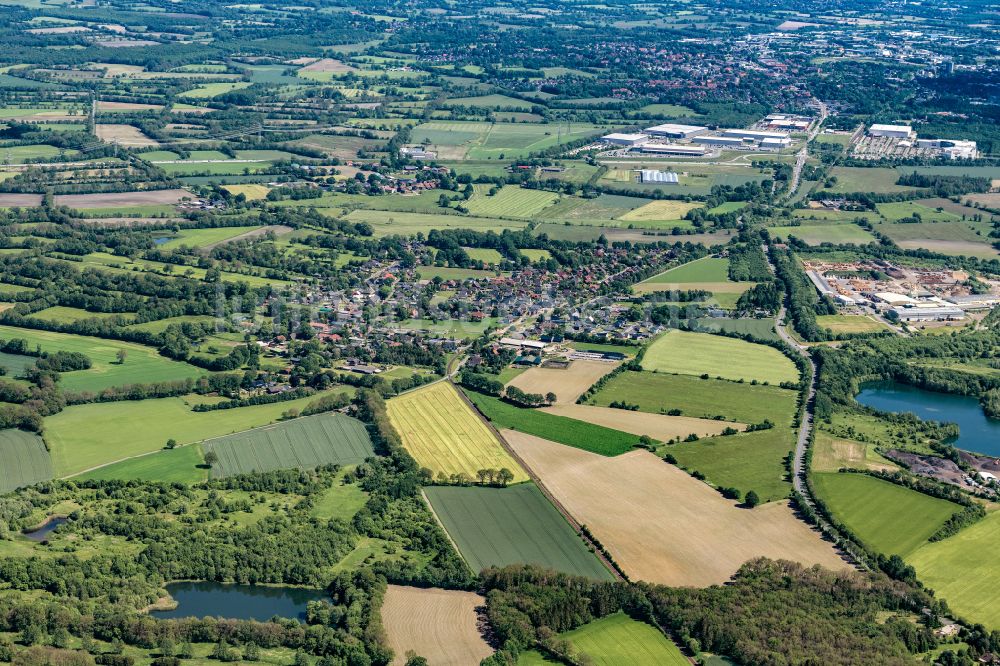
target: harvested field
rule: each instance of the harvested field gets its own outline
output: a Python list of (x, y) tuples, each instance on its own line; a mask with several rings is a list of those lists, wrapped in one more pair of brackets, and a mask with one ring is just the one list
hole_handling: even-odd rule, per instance
[(158, 142), (147, 136), (138, 128), (134, 126), (125, 124), (97, 124), (95, 127), (95, 133), (98, 138), (108, 143), (116, 143), (122, 146), (129, 147), (144, 147), (159, 146)]
[(761, 556), (821, 565), (834, 569), (848, 569), (829, 543), (795, 517), (786, 502), (771, 503), (749, 510), (740, 508), (711, 488), (646, 451), (634, 451), (611, 459), (512, 431), (503, 432), (511, 447), (544, 482), (549, 491), (580, 522), (586, 525), (632, 578), (669, 585), (702, 586), (725, 583), (746, 560)]
[(602, 377), (615, 369), (620, 364), (601, 361), (575, 360), (565, 369), (534, 367), (519, 375), (508, 384), (529, 393), (537, 393), (543, 396), (549, 392), (555, 393), (558, 399), (556, 404), (574, 404), (577, 398)]
[(23, 207), (36, 207), (41, 205), (42, 198), (42, 194), (18, 193), (0, 193), (0, 208)]
[(152, 104), (121, 102), (97, 100), (97, 111), (120, 111), (135, 110), (139, 111), (148, 110), (161, 110), (164, 108), (162, 105)]
[(54, 197), (56, 205), (79, 209), (165, 205), (173, 205), (179, 203), (182, 199), (195, 197), (191, 192), (181, 189), (170, 189), (168, 190), (150, 190), (130, 192), (67, 195), (58, 195)]
[(301, 72), (323, 72), (344, 73), (358, 70), (355, 68), (341, 61), (329, 58), (324, 58), (315, 61), (301, 68)]
[(466, 474), (473, 479), (479, 469), (490, 468), (497, 469), (506, 468), (513, 473), (515, 483), (528, 480), (528, 476), (507, 452), (492, 431), (462, 398), (449, 382), (438, 382), (389, 400), (387, 404), (388, 415), (399, 433), (404, 445), (419, 464), (432, 470), (435, 474)]
[(641, 436), (646, 435), (658, 441), (666, 441), (678, 438), (683, 438), (693, 433), (701, 437), (709, 437), (718, 435), (728, 427), (739, 429), (743, 429), (744, 424), (680, 416), (672, 416), (598, 406), (571, 404), (560, 404), (555, 406), (542, 408), (543, 412), (574, 419)]
[(641, 207), (628, 212), (617, 219), (624, 221), (647, 221), (680, 220), (692, 209), (701, 207), (705, 204), (670, 200), (656, 200)]
[(466, 666), (476, 664), (493, 653), (493, 649), (486, 642), (480, 629), (479, 608), (485, 606), (485, 598), (472, 592), (388, 585), (381, 612), (389, 643), (395, 654), (393, 664), (403, 664), (407, 661), (406, 652), (412, 650), (435, 666)]

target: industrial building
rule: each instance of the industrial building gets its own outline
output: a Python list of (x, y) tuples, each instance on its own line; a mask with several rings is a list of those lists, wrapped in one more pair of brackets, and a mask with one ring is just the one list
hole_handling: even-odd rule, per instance
[(418, 160), (433, 160), (437, 158), (437, 152), (427, 150), (423, 147), (402, 147), (400, 150), (401, 155)]
[(901, 321), (910, 322), (944, 321), (953, 320), (960, 320), (964, 318), (965, 314), (961, 309), (954, 307), (940, 306), (942, 307), (894, 307), (893, 310)]
[(872, 124), (868, 130), (868, 134), (873, 137), (881, 137), (907, 139), (914, 135), (912, 126), (903, 125)]
[(646, 134), (640, 133), (612, 133), (602, 137), (602, 141), (616, 145), (631, 147), (641, 145), (646, 142), (649, 138)]
[(640, 171), (640, 183), (647, 183), (672, 184), (679, 184), (679, 179), (678, 174), (671, 172), (667, 172), (650, 169), (644, 169)]
[(780, 150), (791, 145), (791, 139), (788, 137), (783, 137), (781, 138), (764, 138), (759, 144), (761, 149), (770, 150)]
[(639, 151), (644, 154), (659, 154), (685, 156), (692, 156), (696, 157), (705, 155), (708, 151), (702, 146), (685, 145), (675, 144), (659, 144), (647, 143), (638, 147)]
[(761, 124), (773, 128), (792, 131), (805, 132), (812, 123), (812, 119), (807, 117), (789, 115), (785, 114), (769, 114)]
[(723, 131), (723, 136), (743, 139), (747, 139), (758, 142), (768, 139), (789, 139), (788, 134), (783, 132), (771, 132), (754, 130), (736, 129), (728, 129)]
[(698, 144), (734, 148), (739, 148), (744, 146), (744, 143), (742, 139), (733, 137), (715, 136), (697, 136), (692, 139), (693, 142)]
[(645, 129), (646, 134), (653, 136), (684, 139), (693, 137), (709, 132), (707, 127), (680, 124), (667, 123)]
[(941, 155), (953, 160), (958, 159), (976, 159), (978, 155), (977, 145), (975, 141), (963, 140), (935, 139), (918, 139), (916, 143), (917, 147), (923, 149), (931, 149), (939, 151)]

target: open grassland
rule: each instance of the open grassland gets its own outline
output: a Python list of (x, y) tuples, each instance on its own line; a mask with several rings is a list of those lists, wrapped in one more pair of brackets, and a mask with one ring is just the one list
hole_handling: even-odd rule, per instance
[(208, 477), (208, 470), (204, 463), (201, 447), (196, 444), (173, 449), (167, 449), (129, 459), (90, 471), (74, 478), (81, 480), (114, 480), (131, 481), (135, 480), (193, 484), (205, 481)]
[[(289, 409), (302, 409), (322, 394), (295, 400), (248, 407), (193, 413), (189, 400), (180, 397), (109, 403), (94, 403), (68, 407), (59, 413), (46, 419), (46, 437), (51, 449), (55, 476), (62, 477), (73, 475), (128, 458), (161, 450), (168, 439), (174, 439), (181, 446), (269, 424), (278, 420)], [(346, 392), (343, 387), (330, 392)]]
[(177, 324), (210, 324), (216, 321), (216, 317), (209, 315), (181, 315), (179, 316), (136, 324), (129, 326), (128, 329), (146, 331), (152, 333), (160, 333), (166, 330), (169, 326)]
[[(818, 498), (823, 501), (834, 516), (871, 548), (883, 554), (906, 556), (921, 546), (945, 521), (963, 508), (955, 503), (929, 496), (895, 484), (863, 474), (839, 473), (814, 473), (811, 477), (812, 486)], [(956, 575), (961, 575), (960, 570), (955, 570)]]
[(441, 159), (467, 159), (478, 160), (519, 157), (557, 145), (596, 135), (605, 129), (599, 126), (582, 123), (565, 124), (493, 123), (474, 121), (455, 121), (437, 120), (420, 124), (413, 128), (412, 141), (416, 143), (429, 142)]
[(852, 193), (856, 192), (877, 193), (888, 193), (920, 189), (896, 184), (900, 175), (894, 168), (838, 167), (831, 168), (830, 175), (837, 179), (835, 186), (827, 189), (832, 192), (839, 193)]
[(14, 429), (0, 430), (0, 494), (43, 481), (52, 479), (52, 468), (50, 456), (41, 437), (36, 434)]
[(903, 202), (880, 203), (875, 206), (881, 215), (887, 219), (894, 222), (904, 218), (918, 216), (923, 222), (948, 222), (959, 221), (961, 217), (945, 210), (927, 206), (914, 201), (905, 201)]
[(212, 478), (282, 469), (299, 469), (306, 470), (329, 464), (351, 465), (360, 463), (375, 454), (368, 433), (360, 421), (345, 415), (334, 413), (301, 418), (203, 442), (204, 452), (215, 452), (219, 461), (212, 465)]
[(489, 566), (502, 566), (521, 563), (533, 564), (563, 572), (603, 580), (612, 580), (611, 574), (588, 548), (566, 520), (533, 483), (527, 483), (505, 488), (436, 486), (426, 488), (425, 493), (436, 515), (473, 571), (478, 572)]
[[(192, 279), (204, 279), (208, 270), (197, 266), (170, 264), (164, 262), (142, 259), (133, 260), (127, 257), (122, 257), (100, 252), (95, 252), (82, 257), (82, 264), (89, 267), (108, 272), (128, 272), (137, 271), (152, 272), (168, 276), (174, 275), (188, 277)], [(222, 271), (219, 278), (224, 282), (246, 282), (250, 287), (271, 286), (277, 288), (291, 284), (285, 281), (247, 274), (226, 271)]]
[[(646, 623), (635, 620), (621, 612), (594, 621), (570, 631), (559, 634), (558, 638), (569, 642), (579, 653), (587, 656), (587, 663), (596, 666), (618, 666), (625, 663), (631, 666), (689, 666), (690, 662), (681, 652), (679, 648), (654, 627)], [(539, 652), (530, 651), (520, 655), (518, 666), (550, 663)]]
[(607, 406), (613, 401), (621, 401), (639, 406), (643, 412), (662, 413), (677, 409), (685, 416), (712, 419), (720, 416), (728, 420), (749, 423), (759, 423), (766, 419), (780, 425), (789, 423), (798, 398), (794, 391), (773, 386), (742, 384), (724, 380), (708, 379), (692, 376), (628, 371), (615, 376), (590, 400), (591, 404)]
[(993, 511), (984, 519), (939, 542), (925, 544), (906, 558), (908, 563), (914, 566), (921, 581), (936, 592), (936, 596), (947, 601), (951, 609), (966, 620), (983, 624), (992, 630), (1000, 630), (1000, 606), (997, 602), (997, 591), (1000, 587), (1000, 568), (996, 564), (995, 554), (1000, 550), (1000, 511)]
[(774, 227), (767, 229), (773, 238), (787, 239), (793, 236), (809, 245), (819, 245), (823, 243), (844, 244), (867, 244), (875, 241), (875, 237), (871, 233), (857, 225), (847, 223), (843, 224), (830, 223), (826, 224), (804, 224), (796, 226)]
[(521, 408), (497, 398), (472, 391), (466, 391), (467, 396), (495, 427), (516, 430), (605, 456), (615, 456), (631, 450), (638, 444), (638, 437), (630, 434), (577, 420), (545, 413), (535, 409)]
[(688, 283), (724, 282), (729, 281), (729, 262), (727, 258), (714, 257), (708, 256), (680, 265), (650, 278), (644, 282), (655, 283), (675, 284), (682, 285)]
[(617, 218), (622, 221), (635, 222), (668, 221), (678, 221), (683, 220), (685, 215), (691, 210), (701, 207), (705, 204), (671, 200), (655, 200), (639, 208), (631, 210)]
[(835, 333), (842, 334), (872, 333), (889, 330), (886, 325), (866, 315), (820, 315), (816, 317), (819, 328), (829, 329)]
[(780, 337), (776, 334), (774, 319), (770, 317), (762, 318), (737, 318), (715, 317), (705, 317), (699, 319), (697, 323), (698, 330), (712, 333), (724, 332), (750, 335), (759, 340), (779, 341)]
[(463, 248), (468, 256), (475, 261), (481, 261), (486, 264), (494, 265), (498, 264), (503, 260), (503, 256), (496, 250), (489, 248)]
[(249, 201), (261, 200), (266, 198), (271, 188), (265, 185), (259, 184), (249, 183), (245, 184), (224, 185), (223, 188), (234, 196), (242, 195)]
[[(62, 333), (5, 326), (0, 326), (0, 340), (25, 339), (29, 348), (34, 349), (37, 345), (45, 352), (65, 351), (83, 353), (92, 360), (92, 368), (60, 374), (60, 385), (66, 392), (96, 392), (109, 387), (197, 378), (204, 375), (205, 371), (190, 364), (169, 359), (161, 355), (153, 348), (133, 343)], [(124, 363), (119, 363), (117, 357), (118, 351), (123, 351), (127, 354)]]
[(343, 218), (350, 222), (363, 222), (372, 226), (376, 236), (426, 234), (433, 229), (470, 229), (482, 231), (500, 231), (504, 229), (519, 229), (525, 227), (528, 221), (520, 221), (458, 215), (433, 214), (359, 209), (350, 212)]
[(121, 317), (130, 321), (134, 318), (134, 313), (117, 313), (91, 312), (78, 308), (62, 306), (53, 306), (39, 311), (31, 315), (30, 318), (60, 324), (74, 323), (82, 320), (91, 319), (108, 319), (117, 317)]
[(682, 439), (693, 433), (701, 437), (711, 437), (719, 434), (728, 427), (742, 429), (743, 424), (681, 416), (673, 416), (590, 405), (562, 404), (556, 406), (541, 408), (543, 412), (577, 420), (640, 436), (645, 435), (659, 441)]
[(381, 611), (382, 621), (385, 628), (389, 645), (395, 653), (393, 664), (405, 664), (407, 651), (412, 651), (428, 660), (428, 664), (476, 664), (494, 652), (480, 632), (478, 614), (480, 607), (485, 607), (485, 598), (472, 592), (388, 585)]
[(767, 430), (681, 443), (666, 450), (677, 459), (679, 465), (692, 472), (700, 472), (713, 486), (736, 488), (743, 496), (752, 489), (762, 501), (769, 502), (787, 497), (792, 486), (786, 477), (784, 461), (794, 446), (794, 432), (788, 427), (776, 427)]
[(158, 247), (164, 250), (170, 250), (185, 246), (199, 248), (218, 244), (222, 242), (253, 231), (260, 227), (252, 226), (242, 226), (238, 227), (229, 227), (182, 229), (173, 237)]
[(771, 503), (749, 510), (740, 508), (706, 485), (646, 451), (635, 451), (611, 459), (508, 430), (504, 435), (524, 462), (543, 479), (546, 487), (577, 520), (588, 527), (632, 578), (661, 584), (701, 586), (724, 583), (746, 560), (761, 556), (822, 565), (835, 569), (847, 568), (828, 543), (796, 518), (786, 503)]
[(526, 392), (544, 395), (550, 392), (556, 394), (558, 404), (572, 404), (583, 393), (601, 378), (615, 369), (620, 364), (601, 361), (583, 360), (575, 360), (565, 369), (534, 367), (519, 375), (508, 384)]
[(548, 191), (522, 188), (517, 186), (504, 186), (494, 195), (490, 196), (480, 187), (471, 199), (465, 204), (471, 214), (483, 217), (507, 217), (532, 218), (544, 209), (554, 203), (558, 198), (558, 194)]
[(817, 430), (812, 452), (811, 470), (815, 472), (836, 472), (843, 468), (881, 470), (898, 470), (898, 466), (877, 453), (873, 444), (860, 442), (836, 437), (822, 430)]
[(506, 468), (513, 473), (514, 482), (526, 481), (529, 477), (506, 451), (491, 430), (465, 402), (449, 382), (438, 382), (389, 400), (387, 406), (389, 417), (402, 438), (403, 444), (420, 465), (438, 473), (449, 475), (463, 473), (474, 479), (479, 469), (497, 469)]
[(774, 348), (737, 339), (703, 333), (694, 333), (672, 329), (654, 341), (643, 358), (642, 365), (645, 370), (693, 375), (707, 375), (726, 379), (775, 383), (798, 381), (798, 371), (793, 362)]

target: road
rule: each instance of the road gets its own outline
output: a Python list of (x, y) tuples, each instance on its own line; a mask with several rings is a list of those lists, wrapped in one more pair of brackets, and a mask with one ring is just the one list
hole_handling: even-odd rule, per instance
[(796, 160), (786, 199), (792, 199), (795, 195), (800, 183), (801, 177), (801, 173), (809, 156), (808, 149), (808, 145), (818, 134), (827, 117), (828, 113), (826, 104), (822, 102), (818, 102), (819, 106), (819, 116), (802, 147), (796, 156)]

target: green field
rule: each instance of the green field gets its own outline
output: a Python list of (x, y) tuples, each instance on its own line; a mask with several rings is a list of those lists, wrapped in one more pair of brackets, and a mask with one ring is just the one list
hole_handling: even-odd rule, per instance
[(669, 284), (674, 283), (679, 284), (692, 283), (729, 282), (728, 272), (729, 262), (728, 258), (705, 257), (688, 263), (678, 266), (645, 280), (644, 283), (661, 284)]
[(767, 419), (779, 425), (789, 423), (797, 402), (797, 394), (793, 391), (773, 386), (742, 384), (724, 380), (702, 379), (696, 376), (627, 371), (614, 377), (590, 400), (590, 404), (609, 406), (610, 402), (618, 400), (638, 405), (641, 411), (656, 413), (679, 409), (683, 416), (706, 418), (722, 417), (728, 420), (746, 423), (759, 423)]
[(694, 333), (672, 329), (654, 341), (643, 358), (642, 365), (644, 370), (693, 375), (707, 375), (724, 379), (766, 382), (774, 384), (799, 381), (798, 371), (793, 362), (776, 349), (767, 346), (746, 342), (742, 340), (703, 333)]
[(870, 317), (862, 315), (821, 315), (816, 317), (817, 323), (820, 328), (829, 329), (835, 333), (849, 334), (856, 333), (870, 333), (888, 330), (886, 325)]
[(14, 429), (0, 430), (0, 495), (21, 487), (52, 479), (52, 466), (50, 456), (41, 437), (36, 434)]
[(944, 599), (957, 614), (966, 620), (985, 624), (990, 630), (1000, 630), (1000, 606), (997, 602), (997, 591), (1000, 587), (1000, 570), (993, 555), (1000, 549), (1000, 512), (995, 511), (977, 523), (944, 540), (923, 545), (906, 558), (908, 563), (914, 566), (921, 581), (936, 592), (937, 597)]
[(748, 202), (742, 201), (728, 201), (705, 211), (710, 214), (722, 214), (734, 212), (741, 210), (749, 205)]
[(198, 443), (169, 450), (165, 449), (119, 462), (73, 477), (80, 480), (136, 480), (191, 484), (205, 481), (208, 477), (208, 471), (205, 467), (201, 448)]
[(249, 87), (251, 82), (218, 82), (203, 84), (193, 89), (179, 93), (177, 96), (181, 98), (194, 99), (207, 99), (238, 89)]
[(22, 376), (25, 370), (35, 365), (36, 358), (32, 356), (23, 355), (0, 352), (0, 368), (4, 368), (7, 372), (7, 377), (12, 378), (16, 378)]
[[(61, 412), (46, 419), (46, 437), (52, 453), (54, 471), (57, 477), (69, 476), (128, 458), (153, 452), (163, 448), (168, 439), (174, 439), (180, 446), (230, 434), (269, 424), (279, 419), (286, 410), (303, 408), (322, 394), (295, 400), (255, 406), (203, 412), (192, 412), (190, 403), (196, 401), (178, 397), (107, 403), (94, 403), (68, 407)], [(344, 392), (344, 387), (333, 391)]]
[(906, 556), (927, 542), (928, 538), (950, 517), (962, 508), (958, 504), (932, 497), (886, 481), (862, 474), (838, 473), (814, 473), (811, 477), (812, 486), (818, 498), (825, 503), (833, 515), (871, 548), (880, 553)]
[(604, 580), (612, 580), (611, 574), (589, 550), (570, 525), (533, 483), (525, 483), (505, 488), (431, 486), (424, 490), (437, 516), (475, 573), (486, 567), (523, 563), (534, 564), (564, 572)]
[(939, 211), (935, 208), (929, 207), (913, 201), (881, 203), (875, 205), (882, 216), (891, 221), (895, 221), (917, 215), (925, 222), (952, 222), (961, 220), (960, 216), (944, 210)]
[[(0, 326), (0, 339), (8, 340), (18, 338), (26, 340), (29, 347), (33, 349), (36, 345), (46, 352), (62, 351), (79, 352), (88, 356), (93, 362), (91, 369), (61, 373), (60, 386), (67, 392), (95, 392), (105, 388), (124, 385), (193, 379), (205, 375), (206, 371), (184, 362), (175, 361), (162, 356), (153, 348), (133, 343), (60, 333), (4, 326)], [(119, 364), (116, 355), (119, 350), (127, 352), (124, 364)]]
[(463, 248), (470, 258), (476, 261), (481, 261), (487, 264), (493, 265), (498, 264), (503, 260), (503, 256), (497, 250), (489, 248)]
[(490, 270), (471, 269), (452, 267), (426, 266), (419, 266), (416, 270), (421, 280), (431, 280), (438, 276), (443, 280), (458, 280), (491, 278), (497, 275), (496, 271)]
[(434, 229), (470, 229), (482, 231), (500, 231), (504, 229), (520, 229), (527, 225), (527, 221), (501, 220), (502, 219), (454, 215), (404, 212), (360, 209), (352, 211), (343, 218), (350, 222), (365, 222), (372, 226), (377, 237), (392, 235), (413, 235), (419, 232), (427, 234)]
[(835, 186), (827, 189), (832, 192), (839, 193), (869, 192), (874, 193), (887, 193), (916, 190), (920, 188), (896, 185), (896, 182), (900, 175), (894, 168), (839, 167), (841, 166), (831, 168), (830, 175), (837, 179)]
[(338, 413), (331, 413), (296, 419), (204, 442), (203, 446), (206, 453), (215, 452), (220, 460), (212, 466), (211, 474), (214, 479), (240, 474), (294, 468), (306, 470), (329, 464), (351, 465), (360, 463), (375, 453), (366, 429), (360, 421)]
[(494, 123), (471, 121), (446, 121), (442, 120), (423, 123), (413, 128), (411, 140), (415, 143), (429, 142), (438, 152), (441, 159), (470, 159), (477, 160), (521, 157), (557, 145), (596, 135), (606, 129), (600, 126), (583, 123), (562, 124), (506, 123)]
[[(575, 629), (558, 635), (559, 639), (568, 641), (578, 652), (588, 657), (587, 663), (596, 666), (617, 666), (627, 664), (631, 666), (687, 666), (691, 663), (682, 653), (679, 648), (653, 626), (633, 619), (623, 613), (617, 613), (591, 622)], [(549, 660), (540, 653), (534, 650), (521, 653), (517, 666), (532, 666), (561, 662)]]
[(726, 332), (752, 335), (755, 339), (778, 341), (780, 337), (775, 330), (775, 323), (773, 318), (738, 318), (716, 317), (707, 317), (697, 320), (698, 330), (710, 332)]
[(185, 246), (198, 248), (219, 243), (253, 230), (259, 228), (255, 226), (245, 227), (225, 227), (190, 229), (183, 229), (177, 233), (175, 237), (158, 246), (161, 250), (170, 250)]
[(705, 475), (707, 481), (718, 487), (736, 487), (743, 494), (753, 489), (764, 502), (786, 498), (791, 488), (791, 483), (785, 479), (786, 473), (784, 459), (794, 447), (794, 433), (790, 428), (780, 426), (767, 430), (724, 437), (715, 437), (668, 447), (667, 451), (675, 457), (680, 465), (691, 471), (698, 471)]
[(865, 244), (876, 241), (870, 232), (856, 225), (848, 223), (846, 224), (803, 224), (795, 226), (772, 227), (767, 230), (772, 237), (787, 240), (791, 235), (810, 245), (818, 245), (823, 243), (844, 244)]
[(614, 456), (628, 451), (638, 444), (637, 436), (561, 416), (554, 415), (527, 408), (521, 408), (497, 398), (472, 391), (465, 391), (466, 395), (497, 429), (511, 429), (606, 456)]
[(216, 321), (216, 318), (210, 315), (181, 315), (179, 316), (146, 322), (139, 324), (134, 324), (128, 327), (129, 329), (146, 331), (152, 333), (160, 333), (170, 326), (177, 324), (209, 324)]
[(131, 320), (135, 313), (118, 313), (92, 312), (78, 308), (62, 306), (53, 306), (39, 311), (31, 315), (30, 318), (60, 324), (74, 323), (86, 319), (108, 319), (118, 317), (125, 318)]
[(488, 196), (489, 186), (480, 186), (474, 195), (466, 204), (470, 214), (485, 217), (505, 217), (532, 218), (544, 209), (553, 204), (558, 198), (557, 194), (543, 190), (528, 189), (515, 186), (505, 186), (492, 196)]

